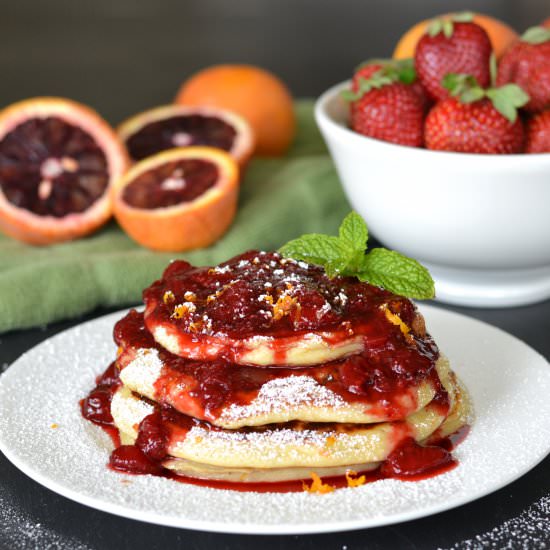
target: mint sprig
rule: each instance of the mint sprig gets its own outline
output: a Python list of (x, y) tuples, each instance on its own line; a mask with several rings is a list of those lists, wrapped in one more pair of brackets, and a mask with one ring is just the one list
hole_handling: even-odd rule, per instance
[(339, 229), (338, 237), (319, 234), (306, 234), (285, 244), (278, 250), (283, 256), (322, 266), (330, 278), (338, 276), (355, 277), (362, 281), (384, 288), (396, 294), (418, 299), (429, 299), (435, 296), (434, 282), (427, 269), (418, 262), (399, 253), (382, 248), (375, 248), (367, 252), (368, 228), (361, 216), (355, 212), (350, 212), (343, 221)]

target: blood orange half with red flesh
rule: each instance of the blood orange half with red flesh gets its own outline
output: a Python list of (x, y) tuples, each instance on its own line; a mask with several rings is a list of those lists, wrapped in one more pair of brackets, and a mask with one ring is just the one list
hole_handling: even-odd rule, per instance
[(39, 97), (12, 104), (0, 112), (0, 229), (7, 234), (30, 244), (42, 245), (74, 239), (92, 232), (108, 220), (112, 212), (109, 188), (112, 182), (120, 177), (127, 167), (127, 156), (114, 131), (94, 110), (68, 99)]
[(136, 163), (114, 186), (114, 212), (116, 219), (129, 236), (145, 247), (163, 251), (180, 251), (208, 246), (218, 239), (228, 228), (236, 213), (239, 179), (239, 166), (228, 153), (214, 147), (188, 147), (167, 150)]
[(252, 130), (244, 118), (230, 111), (211, 107), (167, 105), (146, 111), (127, 120), (118, 129), (119, 136), (125, 144), (132, 160), (138, 161), (165, 150), (177, 147), (198, 146), (216, 147), (228, 152), (241, 166), (245, 165), (253, 152), (254, 140)]

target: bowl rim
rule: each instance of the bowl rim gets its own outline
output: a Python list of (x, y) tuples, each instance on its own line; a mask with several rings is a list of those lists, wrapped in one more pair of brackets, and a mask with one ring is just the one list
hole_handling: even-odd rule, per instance
[(447, 160), (452, 161), (466, 159), (470, 162), (483, 163), (487, 164), (497, 159), (501, 163), (516, 164), (520, 162), (531, 165), (539, 165), (541, 160), (550, 162), (550, 153), (481, 154), (432, 150), (421, 147), (416, 147), (401, 145), (362, 135), (334, 120), (327, 112), (327, 106), (337, 95), (342, 90), (350, 87), (351, 80), (346, 80), (332, 86), (320, 95), (315, 102), (314, 111), (318, 126), (323, 127), (345, 139), (354, 141), (356, 145), (369, 143), (374, 146), (388, 148), (390, 152), (396, 153), (400, 151), (405, 154), (432, 156), (436, 155), (439, 160)]

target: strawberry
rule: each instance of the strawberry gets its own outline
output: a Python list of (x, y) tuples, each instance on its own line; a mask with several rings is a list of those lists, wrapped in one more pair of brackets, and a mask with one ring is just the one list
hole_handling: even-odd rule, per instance
[(343, 97), (351, 102), (350, 119), (351, 126), (354, 131), (373, 138), (404, 145), (419, 147), (423, 146), (423, 119), (425, 111), (425, 101), (421, 96), (422, 90), (412, 85), (416, 77), (411, 60), (397, 61), (374, 60), (360, 67), (353, 77), (351, 90), (343, 92)]
[(550, 152), (550, 110), (548, 110), (535, 115), (527, 122), (526, 131), (527, 135), (526, 146), (526, 153), (537, 153)]
[(439, 102), (432, 109), (425, 120), (425, 140), (427, 149), (473, 153), (498, 154), (522, 153), (524, 142), (524, 130), (522, 121), (518, 116), (517, 109), (525, 104), (529, 98), (518, 86), (511, 84), (498, 88), (482, 89), (473, 76), (450, 73), (443, 80), (444, 87), (449, 90), (452, 96)]
[(504, 55), (500, 61), (497, 78), (497, 84), (516, 83), (528, 93), (531, 99), (524, 109), (530, 112), (539, 112), (550, 106), (550, 28), (538, 27), (532, 27), (525, 32), (520, 41), (516, 42)]
[(473, 75), (482, 87), (487, 87), (490, 82), (490, 74), (489, 63), (492, 50), (492, 46), (487, 32), (480, 26), (472, 22), (473, 14), (468, 13), (454, 15), (449, 18), (433, 20), (428, 26), (427, 31), (418, 42), (415, 53), (415, 67), (420, 81), (432, 99), (437, 100), (448, 98), (449, 93), (441, 84), (442, 78), (449, 73), (461, 73)]

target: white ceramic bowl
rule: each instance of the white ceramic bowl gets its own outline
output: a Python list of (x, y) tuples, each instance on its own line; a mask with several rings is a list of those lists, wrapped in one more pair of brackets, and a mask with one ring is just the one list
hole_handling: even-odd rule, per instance
[(353, 208), (364, 217), (372, 234), (385, 246), (417, 259), (429, 268), (436, 282), (437, 298), (445, 302), (469, 306), (502, 307), (532, 303), (550, 298), (550, 154), (516, 155), (482, 155), (440, 152), (397, 145), (363, 136), (348, 128), (349, 105), (340, 97), (340, 91), (350, 85), (346, 82), (331, 88), (318, 99), (315, 109), (316, 119), (330, 151), (343, 187)]

